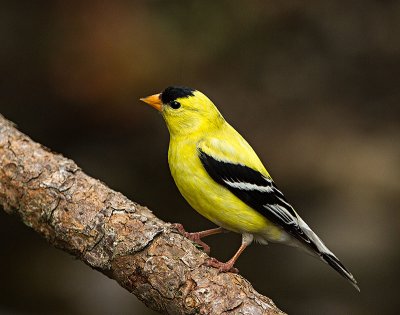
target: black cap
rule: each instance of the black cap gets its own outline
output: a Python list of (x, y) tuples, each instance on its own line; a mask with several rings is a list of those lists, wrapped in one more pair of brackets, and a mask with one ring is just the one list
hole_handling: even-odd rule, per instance
[(167, 104), (179, 98), (193, 96), (194, 89), (188, 87), (178, 86), (171, 86), (169, 87), (168, 87), (162, 92), (160, 97), (163, 104)]

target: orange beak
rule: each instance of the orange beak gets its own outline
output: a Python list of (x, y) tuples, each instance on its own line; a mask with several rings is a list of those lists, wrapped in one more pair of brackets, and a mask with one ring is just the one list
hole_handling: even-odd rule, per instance
[(144, 98), (140, 98), (140, 100), (148, 104), (157, 110), (160, 111), (162, 110), (162, 103), (160, 98), (160, 94), (155, 94)]

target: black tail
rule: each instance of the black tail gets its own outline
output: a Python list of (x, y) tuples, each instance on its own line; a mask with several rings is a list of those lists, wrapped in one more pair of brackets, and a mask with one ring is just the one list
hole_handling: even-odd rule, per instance
[(334, 255), (327, 253), (321, 253), (321, 258), (341, 275), (345, 278), (360, 292), (360, 290), (357, 284), (357, 282), (353, 276), (344, 266)]

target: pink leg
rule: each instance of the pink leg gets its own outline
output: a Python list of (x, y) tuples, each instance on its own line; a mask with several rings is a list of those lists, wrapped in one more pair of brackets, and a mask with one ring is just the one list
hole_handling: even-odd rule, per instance
[(240, 247), (233, 257), (228, 261), (224, 263), (219, 261), (215, 258), (211, 258), (205, 262), (205, 265), (210, 266), (216, 268), (218, 268), (220, 272), (231, 272), (238, 273), (239, 271), (238, 269), (234, 267), (234, 265), (236, 261), (248, 245), (252, 242), (253, 238), (254, 237), (250, 234), (243, 234), (242, 241), (242, 243)]
[(200, 239), (202, 238), (211, 235), (218, 234), (227, 231), (222, 228), (221, 227), (207, 230), (198, 232), (190, 233), (186, 232), (182, 224), (176, 223), (172, 225), (180, 234), (197, 244), (201, 246), (206, 253), (209, 254), (210, 252), (210, 247), (205, 243)]

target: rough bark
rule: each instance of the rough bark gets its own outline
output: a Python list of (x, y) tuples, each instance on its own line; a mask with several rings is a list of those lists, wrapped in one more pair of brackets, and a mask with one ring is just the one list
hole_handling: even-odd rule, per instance
[(32, 140), (15, 128), (13, 124), (0, 115), (0, 204), (7, 213), (16, 215), (27, 225), (42, 235), (53, 245), (72, 254), (87, 264), (113, 279), (129, 291), (133, 293), (149, 307), (159, 312), (173, 314), (283, 314), (270, 299), (256, 292), (248, 281), (239, 275), (231, 273), (220, 273), (215, 269), (201, 265), (209, 256), (195, 248), (191, 242), (177, 233), (166, 223), (155, 217), (149, 209), (129, 200), (120, 193), (114, 191), (101, 182), (86, 175), (73, 161), (53, 152)]

